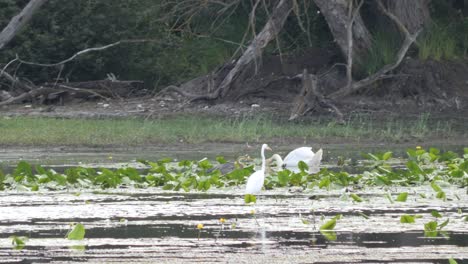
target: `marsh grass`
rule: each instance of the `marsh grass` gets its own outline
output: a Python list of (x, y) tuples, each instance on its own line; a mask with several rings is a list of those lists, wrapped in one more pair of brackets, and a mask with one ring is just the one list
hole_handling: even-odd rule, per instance
[(360, 66), (362, 73), (366, 75), (370, 75), (374, 73), (383, 67), (383, 66), (394, 62), (401, 41), (401, 37), (396, 33), (378, 31), (374, 33), (372, 47), (364, 60)]
[(197, 116), (179, 116), (168, 119), (147, 120), (139, 119), (72, 119), (38, 118), (21, 117), (0, 119), (0, 144), (7, 145), (46, 146), (50, 145), (95, 146), (118, 145), (136, 146), (154, 143), (176, 143), (180, 142), (191, 143), (214, 142), (252, 142), (274, 140), (303, 139), (329, 139), (338, 138), (354, 141), (378, 140), (396, 142), (404, 140), (423, 139), (429, 137), (446, 137), (458, 136), (467, 137), (465, 129), (454, 126), (455, 122), (448, 120), (434, 120), (428, 115), (422, 115), (418, 117), (401, 119), (396, 117), (391, 117), (384, 120), (374, 118), (363, 114), (357, 114), (349, 117), (344, 124), (338, 124), (331, 119), (325, 118), (294, 123), (275, 119), (269, 116), (231, 118), (233, 119)]
[(447, 60), (454, 60), (462, 56), (464, 51), (462, 46), (464, 45), (464, 41), (461, 39), (457, 39), (457, 34), (461, 33), (456, 31), (454, 26), (442, 23), (432, 23), (432, 24), (428, 32), (426, 32), (420, 37), (418, 41), (419, 46), (419, 58), (422, 60), (433, 59), (439, 61), (444, 59)]

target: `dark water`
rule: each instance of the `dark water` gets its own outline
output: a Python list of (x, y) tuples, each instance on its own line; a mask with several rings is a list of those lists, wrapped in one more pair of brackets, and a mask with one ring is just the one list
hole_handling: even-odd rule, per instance
[[(430, 188), (419, 187), (411, 190), (400, 188), (393, 192), (409, 191), (408, 203), (390, 204), (381, 189), (370, 189), (360, 194), (366, 200), (362, 203), (353, 203), (351, 199), (345, 199), (340, 191), (315, 191), (311, 193), (292, 194), (285, 190), (269, 191), (259, 197), (259, 203), (254, 206), (245, 206), (238, 189), (206, 193), (181, 193), (167, 192), (156, 189), (101, 192), (83, 192), (78, 196), (71, 192), (17, 193), (0, 193), (0, 262), (13, 263), (107, 262), (182, 263), (220, 263), (326, 263), (349, 262), (358, 263), (383, 262), (426, 263), (448, 263), (448, 258), (453, 257), (463, 264), (468, 258), (468, 223), (462, 218), (468, 211), (468, 197), (465, 190), (452, 187), (445, 191), (460, 198), (445, 202), (432, 197)], [(444, 228), (446, 237), (424, 238), (424, 223), (435, 220), (441, 222), (450, 217), (450, 223)], [(344, 215), (336, 224), (336, 241), (329, 241), (318, 230), (322, 224), (337, 214)], [(81, 222), (86, 228), (86, 239), (82, 241), (71, 241), (64, 238), (70, 227), (70, 222)], [(21, 250), (12, 249), (10, 235), (29, 236), (25, 248)], [(403, 214), (417, 214), (421, 216), (414, 224), (400, 224), (399, 217)], [(443, 216), (442, 220), (430, 216), (430, 210), (438, 210)], [(415, 193), (428, 193), (428, 198), (422, 199)], [(196, 228), (197, 224), (204, 224), (201, 232)], [(300, 219), (307, 219), (311, 224), (304, 224)], [(311, 194), (321, 198), (311, 200)], [(360, 213), (365, 213), (369, 218), (362, 217)], [(221, 225), (220, 218), (227, 220)]]

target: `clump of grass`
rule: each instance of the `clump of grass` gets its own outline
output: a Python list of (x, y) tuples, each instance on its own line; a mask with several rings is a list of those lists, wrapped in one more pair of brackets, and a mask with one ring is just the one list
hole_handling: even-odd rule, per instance
[(456, 34), (449, 25), (443, 24), (433, 23), (429, 29), (426, 33), (422, 35), (418, 42), (419, 44), (419, 51), (418, 55), (421, 60), (433, 59), (438, 61), (443, 60), (453, 60), (458, 58), (460, 54), (459, 50), (457, 46), (457, 39)]
[(369, 53), (360, 66), (362, 72), (367, 75), (370, 75), (374, 73), (385, 65), (392, 63), (395, 59), (401, 40), (401, 38), (398, 34), (380, 31), (377, 31), (374, 35), (372, 46)]

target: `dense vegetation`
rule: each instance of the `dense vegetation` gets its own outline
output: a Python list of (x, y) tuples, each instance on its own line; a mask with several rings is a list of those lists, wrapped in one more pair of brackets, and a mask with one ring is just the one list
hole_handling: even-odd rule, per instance
[[(0, 173), (0, 190), (18, 190), (23, 191), (85, 189), (97, 187), (103, 189), (112, 188), (133, 187), (137, 188), (160, 187), (165, 190), (186, 191), (194, 190), (206, 191), (213, 187), (223, 188), (245, 184), (246, 179), (254, 170), (254, 162), (245, 163), (235, 162), (235, 169), (223, 174), (219, 166), (227, 162), (223, 157), (218, 157), (215, 162), (204, 159), (199, 161), (185, 160), (174, 162), (169, 158), (156, 161), (139, 161), (148, 166), (146, 171), (142, 173), (136, 169), (130, 167), (113, 170), (104, 168), (98, 169), (80, 167), (70, 168), (63, 173), (59, 173), (51, 169), (45, 169), (39, 165), (34, 168), (28, 163), (24, 161), (19, 162), (15, 170), (10, 174)], [(392, 158), (392, 152), (376, 154), (365, 154), (361, 166), (361, 173), (349, 173), (343, 168), (346, 163), (343, 159), (336, 169), (322, 169), (318, 174), (307, 174), (308, 167), (303, 161), (298, 164), (300, 172), (295, 173), (286, 169), (277, 171), (271, 170), (265, 180), (265, 189), (292, 186), (299, 186), (305, 188), (341, 188), (346, 187), (363, 188), (367, 186), (415, 186), (429, 183), (438, 199), (446, 199), (447, 195), (443, 190), (443, 185), (452, 184), (462, 187), (468, 186), (468, 147), (462, 155), (449, 151), (443, 153), (434, 148), (427, 150), (418, 147), (407, 151), (408, 158), (404, 161), (404, 167), (394, 165), (402, 160)], [(357, 202), (363, 201), (355, 194), (351, 196)], [(357, 164), (347, 164), (356, 167)]]
[[(34, 17), (33, 21), (0, 54), (0, 61), (5, 64), (17, 55), (28, 61), (47, 63), (60, 61), (83, 49), (104, 45), (123, 39), (146, 39), (152, 42), (125, 44), (100, 52), (89, 53), (66, 65), (61, 74), (62, 78), (72, 81), (103, 79), (109, 73), (113, 73), (120, 79), (144, 80), (148, 88), (160, 88), (166, 85), (180, 82), (208, 72), (221, 65), (235, 55), (240, 44), (245, 45), (252, 35), (252, 29), (248, 29), (249, 13), (253, 7), (251, 1), (242, 1), (220, 14), (222, 7), (212, 4), (197, 6), (195, 11), (191, 12), (184, 9), (178, 9), (169, 1), (152, 1), (148, 0), (134, 1), (121, 0), (111, 1), (66, 1), (50, 0)], [(468, 17), (460, 11), (453, 8), (448, 1), (434, 0), (431, 3), (431, 26), (419, 37), (417, 54), (411, 55), (420, 59), (455, 60), (466, 57), (468, 46)], [(312, 1), (298, 1), (299, 5), (290, 15), (278, 40), (265, 49), (268, 53), (297, 52), (308, 47), (333, 47), (333, 38), (326, 22)], [(364, 8), (363, 17), (371, 22), (374, 39), (373, 48), (364, 65), (363, 72), (370, 73), (393, 60), (398, 46), (398, 33), (389, 29), (387, 23), (374, 14), (367, 14)], [(53, 80), (62, 69), (56, 68), (46, 68), (23, 65), (16, 70), (18, 75), (37, 83)], [(4, 27), (8, 22), (29, 1), (0, 0), (0, 27)], [(260, 30), (268, 15), (268, 8), (258, 7), (255, 19), (256, 31)], [(272, 5), (271, 1), (266, 1), (266, 5)], [(183, 1), (172, 1), (178, 3)]]

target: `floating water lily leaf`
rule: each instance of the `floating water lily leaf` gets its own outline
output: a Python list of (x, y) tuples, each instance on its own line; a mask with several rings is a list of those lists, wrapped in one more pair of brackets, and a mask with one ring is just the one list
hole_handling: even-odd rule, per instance
[(291, 172), (287, 170), (281, 170), (283, 171), (279, 171), (277, 175), (278, 177), (278, 181), (280, 186), (286, 186), (288, 184), (289, 180), (289, 179)]
[(14, 249), (19, 250), (23, 249), (25, 247), (25, 243), (28, 239), (28, 237), (22, 236), (11, 236), (10, 238), (14, 247)]
[(72, 240), (83, 240), (85, 235), (85, 228), (82, 224), (78, 223), (76, 224), (75, 224), (73, 228), (67, 235), (67, 239)]
[(329, 241), (335, 241), (337, 239), (337, 235), (335, 231), (329, 230), (320, 230), (320, 232), (325, 238), (326, 239)]
[(439, 192), (438, 193), (437, 191), (436, 198), (444, 200), (446, 199), (446, 195), (445, 192), (441, 191)]
[(352, 199), (356, 202), (363, 202), (363, 199), (356, 194), (352, 193), (350, 195)]
[(71, 249), (77, 251), (85, 251), (86, 247), (85, 245), (73, 245), (68, 247)]
[(257, 200), (255, 195), (250, 194), (246, 194), (244, 197), (244, 200), (246, 204), (252, 203), (256, 203), (256, 199)]
[(435, 221), (430, 221), (424, 225), (424, 235), (427, 237), (437, 237), (438, 233), (437, 229), (438, 223)]
[(431, 215), (437, 218), (441, 218), (442, 216), (438, 211), (432, 210), (431, 213)]
[(216, 159), (218, 162), (218, 163), (223, 164), (227, 163), (227, 162), (223, 156), (217, 156)]
[(407, 167), (410, 172), (416, 175), (424, 173), (423, 172), (423, 171), (420, 167), (415, 161), (411, 160), (406, 163), (406, 165)]
[(401, 193), (397, 196), (396, 201), (401, 202), (406, 202), (408, 195), (408, 193), (406, 192), (402, 192), (404, 193)]
[(209, 169), (213, 167), (213, 166), (209, 160), (207, 159), (203, 159), (205, 160), (200, 161), (198, 164), (199, 167), (206, 170), (207, 169)]
[(335, 228), (337, 220), (340, 219), (341, 219), (342, 215), (338, 215), (334, 217), (328, 221), (320, 227), (320, 230), (333, 230)]
[(400, 223), (415, 223), (415, 216), (409, 215), (402, 215), (400, 218)]
[(451, 258), (449, 258), (449, 264), (458, 264), (458, 263), (455, 259)]

